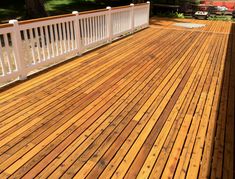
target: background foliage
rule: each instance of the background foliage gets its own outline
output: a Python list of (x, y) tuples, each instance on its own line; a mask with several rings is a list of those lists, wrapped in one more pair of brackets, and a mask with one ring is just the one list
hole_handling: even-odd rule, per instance
[[(70, 13), (75, 10), (78, 11), (91, 10), (93, 9), (104, 8), (107, 6), (113, 6), (126, 5), (131, 3), (136, 0), (44, 0), (45, 8), (49, 15), (56, 15), (61, 14)], [(25, 4), (25, 0), (0, 0), (0, 21), (6, 21), (10, 19), (25, 19), (26, 17)], [(138, 0), (135, 1), (138, 2)]]

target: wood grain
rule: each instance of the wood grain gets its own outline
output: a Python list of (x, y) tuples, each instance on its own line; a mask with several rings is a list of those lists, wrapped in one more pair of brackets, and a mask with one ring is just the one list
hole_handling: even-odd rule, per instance
[[(234, 85), (235, 45), (235, 25), (229, 22), (209, 21), (201, 21), (189, 19), (183, 19), (153, 18), (149, 28), (91, 52), (81, 57), (72, 60), (1, 92), (0, 99), (0, 178), (91, 178), (173, 178), (234, 178)], [(186, 29), (173, 26), (175, 22), (205, 23), (205, 27), (197, 29)]]

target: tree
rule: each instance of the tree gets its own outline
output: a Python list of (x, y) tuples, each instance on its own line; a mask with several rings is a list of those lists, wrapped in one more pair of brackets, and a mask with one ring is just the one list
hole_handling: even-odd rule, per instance
[(44, 4), (44, 0), (25, 0), (26, 14), (27, 18), (31, 19), (33, 18), (37, 18), (44, 17), (48, 16), (48, 15), (45, 9)]

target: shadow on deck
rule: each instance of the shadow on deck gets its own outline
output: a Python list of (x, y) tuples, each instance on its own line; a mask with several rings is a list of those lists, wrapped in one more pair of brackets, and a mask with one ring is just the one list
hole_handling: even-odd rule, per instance
[(234, 103), (235, 99), (234, 95), (235, 91), (235, 70), (234, 72), (235, 66), (235, 24), (233, 23), (231, 27), (231, 31), (229, 36), (224, 73), (223, 78), (223, 83), (221, 88), (221, 92), (219, 100), (220, 100), (219, 104), (217, 121), (214, 125), (213, 137), (215, 136), (212, 147), (213, 150), (212, 155), (212, 162), (208, 162), (211, 168), (211, 172), (209, 176), (212, 178), (234, 178), (235, 171), (235, 167), (234, 152), (235, 154), (234, 145), (235, 141), (234, 120), (235, 117), (234, 112)]

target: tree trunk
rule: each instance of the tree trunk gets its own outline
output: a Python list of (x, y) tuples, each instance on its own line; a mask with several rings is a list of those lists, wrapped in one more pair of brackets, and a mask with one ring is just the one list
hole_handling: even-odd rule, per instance
[(31, 19), (33, 18), (37, 18), (44, 17), (48, 16), (48, 15), (45, 9), (44, 4), (44, 0), (25, 0), (26, 10), (26, 12), (27, 18)]

